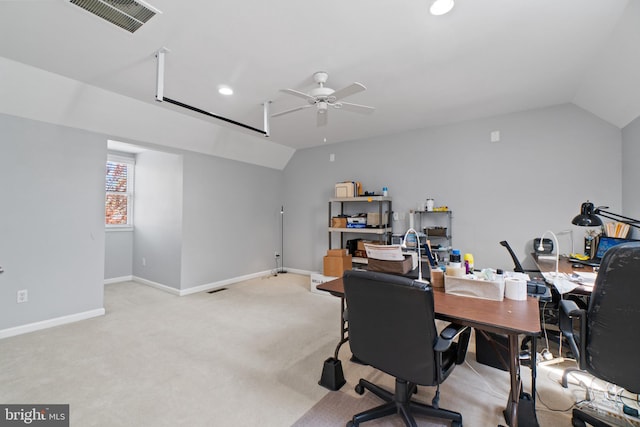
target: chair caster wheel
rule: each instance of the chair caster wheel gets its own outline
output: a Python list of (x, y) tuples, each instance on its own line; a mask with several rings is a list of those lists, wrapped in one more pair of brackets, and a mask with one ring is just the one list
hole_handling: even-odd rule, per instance
[(359, 395), (363, 395), (365, 390), (363, 386), (361, 384), (357, 384), (355, 387), (355, 390)]
[(348, 423), (347, 421), (346, 427), (353, 427), (354, 425), (353, 421), (349, 421)]

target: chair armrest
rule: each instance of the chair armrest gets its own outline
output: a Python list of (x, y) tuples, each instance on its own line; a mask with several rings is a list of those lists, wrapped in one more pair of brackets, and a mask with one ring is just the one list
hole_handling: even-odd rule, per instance
[[(586, 344), (586, 310), (580, 309), (574, 301), (570, 300), (561, 300), (559, 303), (559, 327), (562, 333), (566, 338), (573, 353), (579, 365), (582, 370), (586, 369), (586, 360), (580, 356), (585, 354)], [(574, 333), (573, 322), (574, 317), (579, 319), (579, 326), (577, 338)]]
[(464, 362), (470, 337), (471, 329), (469, 327), (456, 324), (448, 324), (441, 332), (434, 347), (434, 350), (439, 353), (445, 352), (450, 349), (456, 338), (458, 339), (456, 353), (456, 359), (455, 363), (459, 365)]
[(468, 328), (469, 327), (465, 326), (454, 324), (450, 324), (441, 331), (436, 343), (435, 348), (434, 346), (435, 351), (443, 352), (449, 349), (454, 339)]

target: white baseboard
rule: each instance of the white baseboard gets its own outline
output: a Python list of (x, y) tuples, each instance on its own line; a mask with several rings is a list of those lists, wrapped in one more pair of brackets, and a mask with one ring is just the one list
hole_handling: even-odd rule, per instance
[(105, 309), (103, 308), (93, 310), (60, 317), (46, 320), (23, 325), (11, 328), (0, 330), (0, 339), (6, 338), (49, 328), (92, 318), (105, 315)]
[(133, 276), (133, 281), (139, 283), (158, 289), (169, 293), (175, 295), (180, 296), (180, 290), (163, 284), (142, 278), (137, 276)]
[[(240, 282), (261, 277), (272, 274), (273, 270), (264, 271), (222, 280), (192, 287), (185, 289), (178, 289), (139, 277), (133, 276), (132, 280), (178, 296), (184, 296), (196, 293), (213, 290), (234, 284)], [(312, 273), (305, 270), (289, 270), (285, 269), (287, 272), (304, 275), (309, 275)]]
[(133, 276), (131, 275), (127, 275), (129, 276), (124, 276), (107, 279), (104, 279), (104, 285), (112, 284), (115, 283), (119, 283), (133, 280)]
[(266, 271), (260, 272), (246, 275), (209, 283), (185, 289), (179, 291), (181, 296), (189, 295), (195, 293), (212, 290), (247, 280), (258, 278), (271, 274), (270, 270)]

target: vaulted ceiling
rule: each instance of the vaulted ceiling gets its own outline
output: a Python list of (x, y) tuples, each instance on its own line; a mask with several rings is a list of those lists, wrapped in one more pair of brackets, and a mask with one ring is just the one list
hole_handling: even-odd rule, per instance
[[(164, 96), (263, 130), (263, 103), (269, 100), (272, 113), (305, 105), (305, 100), (280, 91), (284, 87), (306, 92), (316, 87), (311, 75), (317, 71), (328, 71), (328, 86), (336, 90), (358, 81), (368, 89), (344, 99), (349, 102), (377, 107), (373, 114), (360, 114), (345, 110), (329, 109), (327, 126), (317, 126), (315, 107), (271, 118), (268, 144), (281, 146), (285, 151), (356, 139), (571, 102), (621, 128), (640, 115), (640, 2), (624, 0), (547, 0), (525, 1), (501, 0), (457, 0), (453, 11), (441, 17), (428, 14), (430, 0), (323, 0), (284, 0), (273, 2), (258, 0), (147, 0), (161, 12), (132, 34), (91, 14), (66, 0), (0, 0), (0, 56), (146, 105), (141, 115), (162, 109), (162, 122), (176, 116), (176, 126), (186, 126), (182, 116), (205, 123), (205, 128), (223, 129), (208, 136), (213, 146), (236, 132), (254, 139), (264, 138), (219, 121), (156, 100), (156, 51), (167, 47), (165, 58)], [(29, 81), (13, 82), (2, 78), (0, 89), (6, 94), (12, 84), (29, 85)], [(217, 93), (220, 85), (232, 86), (235, 94), (227, 97)], [(154, 141), (153, 131), (136, 133), (136, 139)]]

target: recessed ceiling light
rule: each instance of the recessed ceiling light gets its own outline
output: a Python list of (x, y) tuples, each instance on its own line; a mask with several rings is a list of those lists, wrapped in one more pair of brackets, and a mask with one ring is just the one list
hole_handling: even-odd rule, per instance
[(232, 95), (233, 93), (233, 89), (227, 86), (221, 86), (218, 88), (218, 92), (223, 95), (228, 96)]
[(454, 6), (454, 0), (434, 0), (430, 8), (430, 13), (436, 16), (443, 15), (451, 11)]

